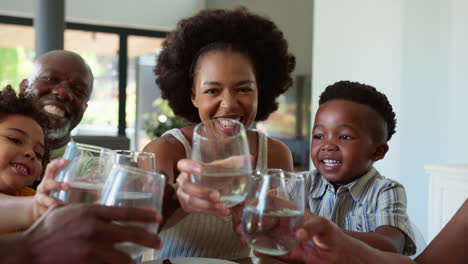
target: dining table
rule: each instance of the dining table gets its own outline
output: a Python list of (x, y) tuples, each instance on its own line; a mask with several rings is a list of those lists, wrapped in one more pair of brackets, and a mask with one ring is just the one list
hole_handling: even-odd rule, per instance
[(229, 260), (231, 261), (240, 264), (285, 264), (287, 263), (270, 257), (265, 256), (261, 257), (253, 256), (251, 257), (239, 259)]
[[(232, 259), (228, 260), (229, 263), (248, 264), (286, 264), (288, 263), (266, 256), (259, 257), (257, 256), (253, 256), (244, 258), (236, 259)], [(137, 262), (140, 264), (159, 264), (164, 263), (162, 259), (158, 259), (154, 260), (149, 260), (141, 262)], [(172, 261), (177, 262), (177, 259), (173, 259)], [(216, 259), (209, 259), (211, 260), (216, 262)], [(187, 263), (186, 259), (183, 263)], [(226, 260), (221, 262), (226, 263)], [(180, 259), (183, 260), (184, 258)], [(199, 263), (201, 262), (196, 262)]]

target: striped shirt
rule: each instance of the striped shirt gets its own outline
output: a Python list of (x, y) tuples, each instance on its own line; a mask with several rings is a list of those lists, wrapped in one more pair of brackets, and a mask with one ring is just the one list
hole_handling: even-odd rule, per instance
[(388, 179), (380, 175), (373, 166), (370, 171), (361, 177), (348, 184), (341, 186), (336, 190), (332, 184), (322, 177), (316, 170), (305, 173), (306, 205), (311, 212), (317, 215), (322, 216), (334, 222), (341, 228), (346, 230), (362, 232), (373, 232), (380, 226), (391, 226), (397, 228), (405, 234), (405, 243), (404, 254), (411, 255), (415, 253), (416, 249), (414, 242), (414, 236), (409, 219), (406, 213), (406, 194), (403, 186), (395, 180)]

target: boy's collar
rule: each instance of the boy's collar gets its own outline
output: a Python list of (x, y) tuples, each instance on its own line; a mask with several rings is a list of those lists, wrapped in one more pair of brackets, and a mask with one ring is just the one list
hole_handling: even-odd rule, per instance
[[(378, 171), (372, 166), (370, 170), (367, 173), (353, 181), (345, 185), (340, 186), (339, 188), (347, 188), (351, 194), (351, 195), (355, 201), (359, 201), (365, 196), (364, 191), (371, 180), (378, 175)], [(311, 195), (312, 198), (321, 198), (325, 193), (327, 189), (334, 192), (334, 188), (332, 183), (331, 183), (321, 176), (319, 172), (316, 170), (312, 173), (318, 177), (316, 184), (316, 188), (313, 188), (314, 190)]]
[(311, 198), (320, 198), (324, 195), (327, 188), (331, 188), (329, 186), (330, 183), (323, 178), (319, 173), (318, 170), (315, 170), (310, 173), (313, 175), (311, 175), (314, 182), (314, 184), (312, 188), (311, 195), (310, 193)]
[(351, 195), (355, 201), (359, 201), (364, 198), (365, 194), (365, 191), (371, 181), (378, 175), (378, 171), (372, 166), (370, 170), (365, 174), (354, 181), (346, 185)]

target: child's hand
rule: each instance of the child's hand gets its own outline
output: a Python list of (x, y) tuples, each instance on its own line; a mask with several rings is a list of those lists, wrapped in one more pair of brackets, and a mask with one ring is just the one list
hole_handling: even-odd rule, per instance
[(69, 184), (67, 183), (58, 182), (54, 180), (59, 170), (65, 166), (67, 162), (65, 159), (60, 159), (52, 161), (47, 167), (46, 171), (41, 183), (38, 186), (37, 191), (34, 197), (32, 210), (33, 216), (33, 222), (37, 219), (50, 207), (54, 205), (61, 204), (61, 201), (50, 197), (50, 192), (54, 190), (65, 190), (69, 188)]

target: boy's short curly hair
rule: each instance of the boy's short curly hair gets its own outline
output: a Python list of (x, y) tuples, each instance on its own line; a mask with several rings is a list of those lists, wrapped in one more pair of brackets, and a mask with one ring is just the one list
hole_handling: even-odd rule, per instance
[(385, 94), (381, 93), (375, 87), (357, 82), (345, 81), (339, 81), (327, 87), (324, 92), (320, 95), (319, 104), (320, 105), (328, 101), (338, 99), (350, 101), (361, 104), (367, 105), (377, 112), (387, 125), (387, 142), (391, 139), (392, 135), (396, 132), (396, 115), (392, 107)]
[(168, 100), (170, 106), (176, 115), (184, 118), (188, 121), (195, 123), (201, 122), (198, 113), (191, 101), (191, 91), (193, 84), (193, 69), (199, 56), (209, 51), (216, 50), (226, 50), (231, 49), (249, 57), (253, 64), (259, 89), (258, 108), (255, 121), (261, 121), (267, 119), (270, 113), (274, 112), (279, 106), (275, 99), (287, 90), (292, 84), (291, 74), (295, 67), (295, 57), (288, 52), (288, 44), (282, 33), (273, 22), (266, 18), (249, 12), (246, 8), (241, 7), (233, 10), (216, 9), (204, 10), (193, 16), (179, 21), (175, 30), (169, 34), (163, 44), (163, 48), (158, 57), (154, 72), (156, 76), (156, 83), (161, 90), (162, 98)]
[[(32, 119), (37, 122), (44, 132), (45, 138), (48, 130), (49, 123), (47, 115), (43, 111), (39, 106), (35, 98), (32, 94), (28, 93), (20, 93), (17, 95), (14, 89), (9, 85), (2, 90), (0, 90), (0, 123), (9, 116), (14, 115), (21, 115)], [(44, 149), (44, 154), (42, 159), (43, 171), (44, 173), (45, 168), (49, 161), (49, 151), (48, 147), (47, 140), (45, 140)]]

